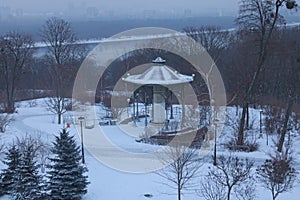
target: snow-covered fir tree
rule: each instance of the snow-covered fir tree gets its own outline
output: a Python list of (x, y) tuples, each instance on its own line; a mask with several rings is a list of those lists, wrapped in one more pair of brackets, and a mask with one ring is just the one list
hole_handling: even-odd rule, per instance
[(15, 145), (12, 145), (6, 154), (4, 163), (8, 166), (4, 169), (1, 174), (2, 180), (2, 187), (5, 194), (11, 195), (14, 199), (18, 200), (29, 199), (33, 200), (42, 199), (43, 189), (41, 182), (41, 176), (39, 175), (38, 166), (34, 160), (33, 149), (32, 145), (27, 146), (23, 152), (20, 152), (19, 148)]
[(16, 180), (16, 175), (15, 177), (17, 167), (20, 163), (20, 160), (21, 154), (16, 146), (17, 145), (12, 145), (5, 154), (5, 161), (2, 162), (6, 165), (7, 165), (7, 168), (3, 169), (1, 175), (1, 189), (4, 194), (10, 194), (12, 193), (13, 185), (15, 184)]
[(87, 168), (81, 164), (81, 158), (80, 149), (77, 145), (74, 137), (69, 135), (69, 131), (68, 133), (64, 128), (60, 133), (60, 135), (55, 138), (54, 146), (51, 150), (54, 155), (52, 158), (50, 158), (51, 163), (49, 167), (48, 176), (49, 179), (48, 184), (49, 193), (52, 199), (58, 200), (62, 199), (67, 200), (80, 200), (83, 195), (87, 193), (87, 186), (89, 183), (85, 174), (87, 172)]
[(35, 161), (34, 160), (33, 149), (33, 145), (28, 145), (25, 150), (22, 154), (20, 160), (19, 165), (17, 165), (14, 177), (15, 182), (11, 191), (12, 191), (11, 195), (17, 200), (21, 200), (26, 199), (35, 200), (42, 199), (43, 197), (43, 192), (42, 178), (40, 174), (39, 173), (38, 167)]

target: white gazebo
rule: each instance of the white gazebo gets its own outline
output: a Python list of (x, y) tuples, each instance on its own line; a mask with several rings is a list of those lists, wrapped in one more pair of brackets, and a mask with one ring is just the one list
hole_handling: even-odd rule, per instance
[(165, 88), (168, 88), (172, 90), (178, 88), (183, 91), (183, 86), (188, 83), (194, 81), (194, 75), (188, 76), (190, 75), (185, 75), (181, 74), (165, 65), (166, 61), (160, 57), (159, 57), (152, 61), (153, 65), (142, 73), (134, 75), (128, 75), (126, 78), (122, 79), (126, 82), (132, 83), (141, 86), (146, 85), (153, 86), (153, 93), (152, 118), (152, 123), (157, 124), (161, 124), (165, 123), (166, 118), (165, 113), (165, 97), (168, 90)]

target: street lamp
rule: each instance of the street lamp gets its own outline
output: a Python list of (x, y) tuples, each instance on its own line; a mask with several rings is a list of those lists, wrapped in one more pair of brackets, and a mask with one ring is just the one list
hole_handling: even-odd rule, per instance
[(147, 98), (146, 91), (144, 96), (145, 110), (145, 126), (146, 128), (148, 124), (147, 117)]
[(264, 111), (260, 110), (260, 138), (262, 138), (262, 112)]
[(134, 123), (136, 123), (135, 116), (135, 93), (133, 96), (133, 100), (132, 105), (133, 103), (133, 108), (132, 119)]
[(217, 135), (217, 124), (218, 120), (217, 119), (217, 115), (215, 107), (215, 103), (214, 99), (211, 99), (212, 111), (211, 110), (212, 115), (211, 119), (213, 119), (214, 129), (214, 145), (213, 160), (213, 165), (216, 166), (217, 164), (217, 154), (216, 156), (217, 152), (216, 145), (217, 139), (216, 141)]
[(218, 121), (219, 120), (215, 119), (214, 124), (215, 128), (214, 135), (214, 152), (213, 161), (213, 165), (216, 166), (217, 164), (217, 154), (216, 156), (217, 152), (217, 148), (216, 150), (217, 143), (216, 145), (217, 141), (217, 138), (216, 140), (217, 136), (217, 125)]
[(171, 90), (170, 92), (170, 119), (174, 119), (173, 112), (173, 101), (172, 103), (173, 97), (172, 99), (173, 95)]
[(77, 119), (80, 121), (81, 131), (81, 143), (82, 157), (82, 163), (85, 164), (84, 150), (83, 137), (83, 123), (85, 119), (83, 116), (82, 116)]
[(127, 111), (128, 117), (130, 117), (131, 108), (130, 103), (130, 98), (127, 99), (128, 107)]
[(135, 97), (136, 101), (136, 116), (138, 123), (139, 121), (139, 110), (138, 106), (139, 102), (139, 93), (136, 93)]

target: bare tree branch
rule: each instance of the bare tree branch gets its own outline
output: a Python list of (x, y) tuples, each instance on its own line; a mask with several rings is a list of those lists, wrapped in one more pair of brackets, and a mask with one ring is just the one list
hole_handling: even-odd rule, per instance
[(197, 149), (187, 148), (189, 147), (178, 145), (172, 146), (167, 148), (163, 155), (161, 155), (160, 159), (163, 164), (170, 164), (166, 168), (161, 170), (156, 173), (167, 181), (165, 184), (172, 188), (177, 190), (177, 194), (178, 200), (181, 200), (183, 190), (191, 189), (194, 185), (192, 179), (196, 177), (197, 173), (201, 166), (201, 162), (197, 156)]

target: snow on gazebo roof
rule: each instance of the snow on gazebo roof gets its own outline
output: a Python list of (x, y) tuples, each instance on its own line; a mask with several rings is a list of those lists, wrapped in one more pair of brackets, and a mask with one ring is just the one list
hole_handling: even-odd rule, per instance
[[(136, 84), (143, 85), (168, 85), (181, 84), (191, 82), (193, 81), (194, 75), (190, 76), (181, 74), (176, 71), (174, 71), (168, 67), (164, 65), (160, 65), (158, 66), (153, 66), (151, 67), (141, 74), (134, 75), (130, 75), (123, 79), (124, 81)], [(155, 60), (159, 61), (158, 58)], [(161, 62), (156, 62), (159, 63), (163, 63)]]

